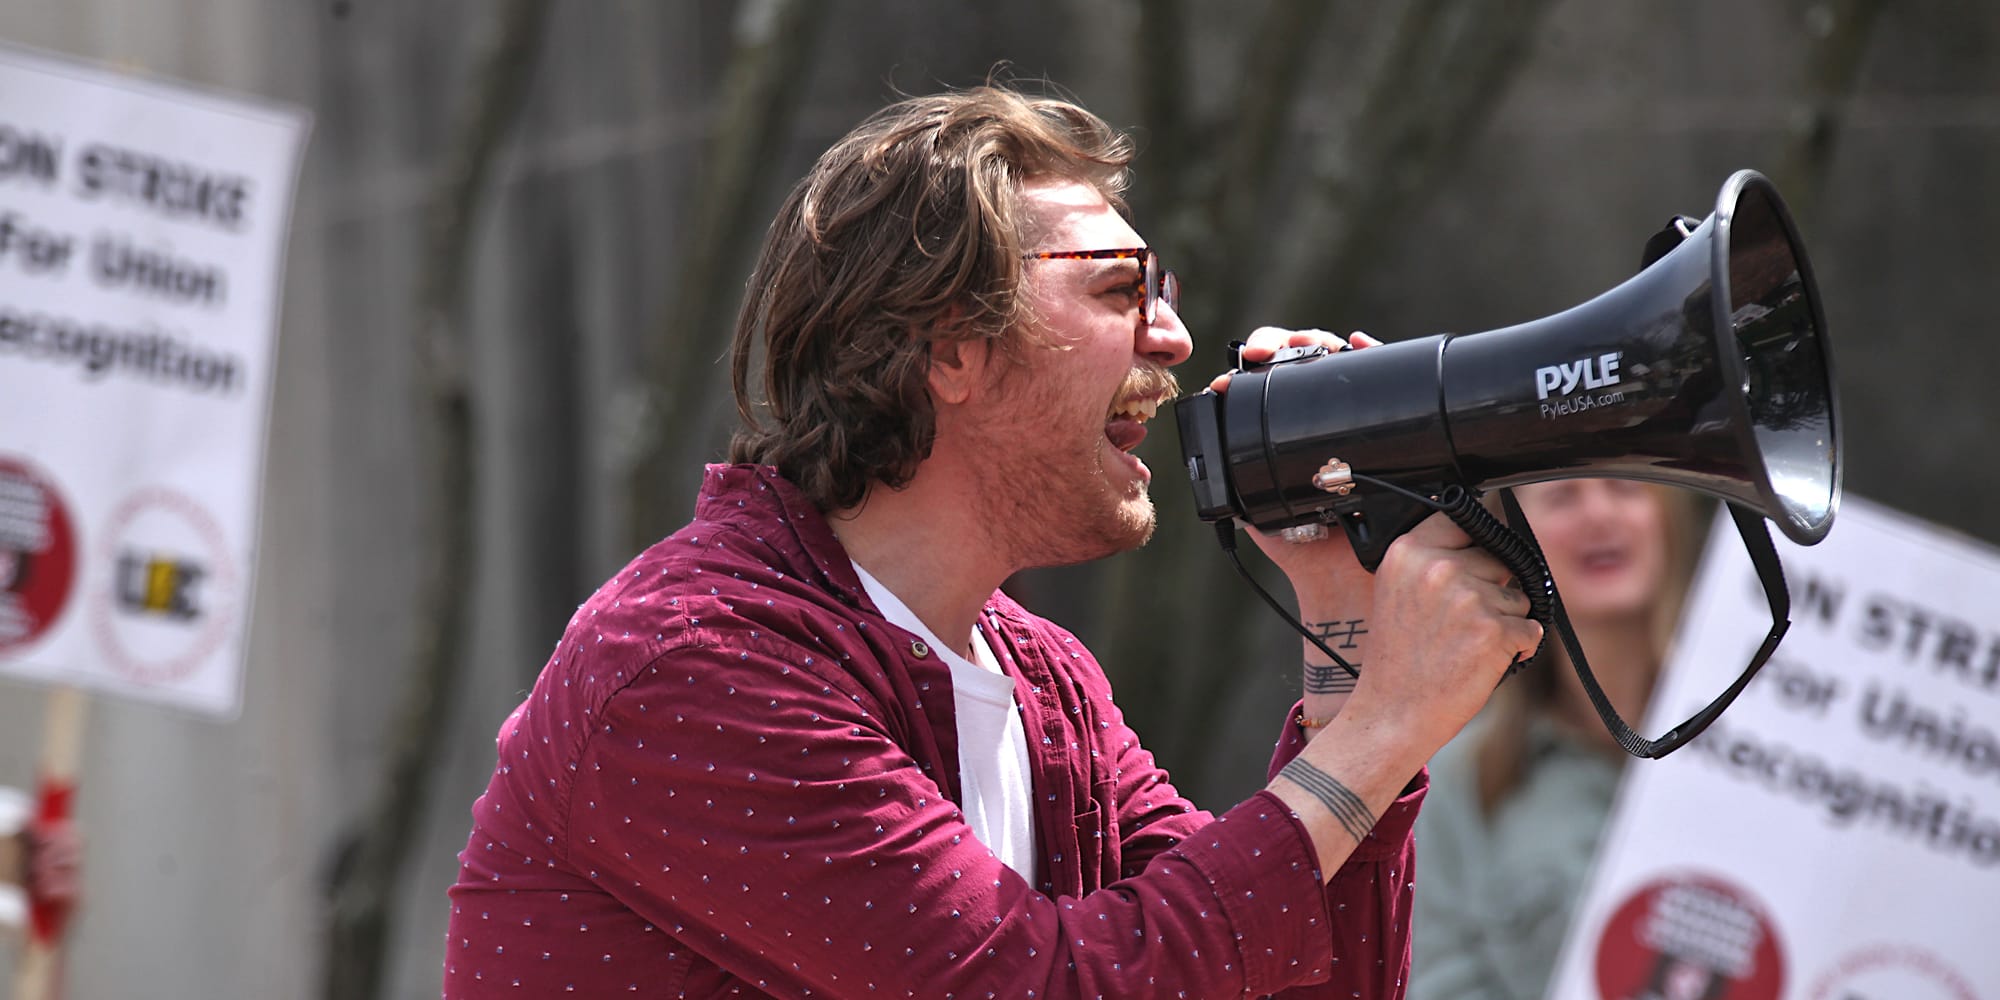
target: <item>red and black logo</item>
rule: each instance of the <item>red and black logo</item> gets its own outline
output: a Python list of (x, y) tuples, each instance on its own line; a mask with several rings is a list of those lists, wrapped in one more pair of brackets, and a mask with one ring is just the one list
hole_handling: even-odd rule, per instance
[(1626, 898), (1609, 919), (1599, 941), (1595, 970), (1599, 994), (1606, 1000), (1778, 1000), (1785, 980), (1785, 962), (1777, 930), (1757, 901), (1742, 888), (1710, 875), (1686, 875), (1649, 883)]
[(76, 548), (72, 517), (50, 480), (24, 460), (0, 455), (0, 657), (9, 656), (41, 638), (62, 614), (71, 593), (76, 567)]

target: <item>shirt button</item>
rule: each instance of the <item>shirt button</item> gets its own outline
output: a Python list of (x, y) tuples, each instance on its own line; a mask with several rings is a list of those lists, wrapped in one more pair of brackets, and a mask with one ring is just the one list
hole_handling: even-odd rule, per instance
[(919, 658), (923, 658), (929, 655), (929, 649), (926, 643), (920, 640), (913, 640), (911, 644), (910, 649), (913, 655)]

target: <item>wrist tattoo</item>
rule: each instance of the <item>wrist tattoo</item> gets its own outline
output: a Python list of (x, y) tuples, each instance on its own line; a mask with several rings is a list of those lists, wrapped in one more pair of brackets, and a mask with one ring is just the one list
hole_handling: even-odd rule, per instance
[(1377, 817), (1371, 813), (1360, 798), (1338, 781), (1302, 758), (1295, 758), (1281, 769), (1280, 776), (1289, 779), (1317, 799), (1359, 844), (1377, 823)]
[[(1354, 689), (1360, 664), (1356, 658), (1345, 658), (1356, 668), (1353, 674), (1333, 664), (1317, 664), (1309, 662), (1305, 663), (1305, 691), (1309, 694), (1350, 694)], [(1312, 625), (1312, 633), (1323, 645), (1338, 641), (1338, 649), (1349, 650), (1358, 648), (1357, 637), (1367, 634), (1364, 618), (1318, 622)]]
[[(1349, 694), (1354, 691), (1358, 678), (1337, 665), (1305, 663), (1304, 668), (1304, 691), (1309, 694)], [(1354, 664), (1357, 675), (1360, 664)]]
[(1337, 620), (1314, 623), (1312, 627), (1316, 637), (1323, 641), (1341, 639), (1338, 649), (1351, 649), (1358, 648), (1355, 639), (1359, 636), (1368, 634), (1368, 630), (1361, 627), (1366, 619), (1353, 619), (1351, 620)]

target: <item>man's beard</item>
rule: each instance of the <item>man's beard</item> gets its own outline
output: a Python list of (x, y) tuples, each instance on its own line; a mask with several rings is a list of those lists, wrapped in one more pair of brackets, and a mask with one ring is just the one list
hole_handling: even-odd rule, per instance
[(1101, 462), (1092, 462), (1090, 475), (1079, 479), (1044, 465), (1036, 475), (1007, 477), (1006, 487), (981, 495), (989, 522), (1001, 527), (998, 533), (1009, 549), (1016, 569), (1076, 565), (1137, 548), (1149, 541), (1156, 527), (1156, 513), (1149, 495), (1142, 489), (1137, 497), (1121, 497), (1104, 488), (1107, 478)]
[[(989, 429), (988, 446), (996, 460), (989, 488), (979, 495), (983, 515), (1010, 550), (1010, 556), (1017, 569), (1073, 565), (1138, 548), (1150, 540), (1157, 526), (1156, 512), (1145, 483), (1136, 485), (1136, 496), (1114, 492), (1112, 470), (1106, 468), (1108, 444), (1101, 433), (1081, 444), (1082, 454), (1072, 447), (1024, 449), (1023, 443), (1036, 440), (1034, 431), (1014, 423)], [(1128, 375), (1117, 396), (1155, 398), (1178, 388), (1171, 374), (1158, 365), (1140, 365)], [(1019, 394), (1016, 415), (1060, 413), (1057, 388), (1038, 393), (1033, 379), (1024, 379), (1014, 387)]]

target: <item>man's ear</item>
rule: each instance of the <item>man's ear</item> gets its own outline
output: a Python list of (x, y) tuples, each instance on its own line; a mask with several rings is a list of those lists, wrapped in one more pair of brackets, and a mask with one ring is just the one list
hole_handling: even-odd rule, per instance
[(953, 405), (964, 403), (985, 379), (991, 355), (991, 342), (983, 338), (966, 339), (938, 339), (931, 342), (928, 383), (933, 398), (938, 404)]

